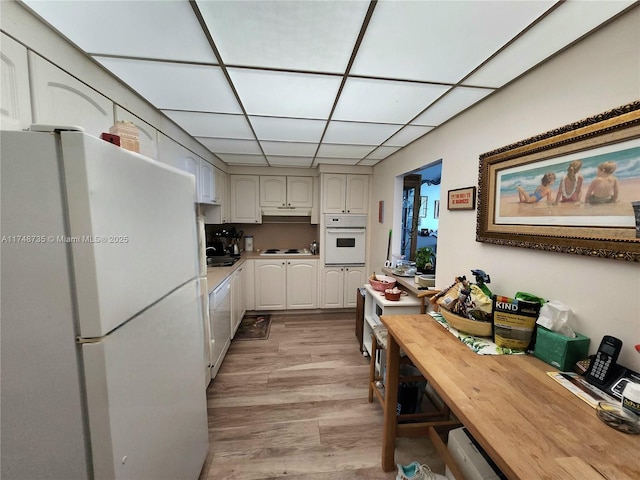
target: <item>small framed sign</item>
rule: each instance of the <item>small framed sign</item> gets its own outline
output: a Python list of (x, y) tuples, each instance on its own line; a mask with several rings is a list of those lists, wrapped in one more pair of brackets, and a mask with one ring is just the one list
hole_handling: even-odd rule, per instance
[(471, 210), (475, 209), (476, 195), (476, 186), (457, 189), (448, 191), (448, 201), (447, 210)]

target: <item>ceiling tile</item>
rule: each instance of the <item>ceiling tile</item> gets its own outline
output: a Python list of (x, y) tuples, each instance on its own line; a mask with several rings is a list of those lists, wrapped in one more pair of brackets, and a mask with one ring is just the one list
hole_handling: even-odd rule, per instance
[(289, 141), (312, 142), (319, 142), (326, 124), (326, 120), (317, 120), (299, 119), (276, 117), (270, 117), (250, 116), (249, 119), (259, 140)]
[(162, 1), (43, 1), (25, 0), (26, 4), (86, 52), (93, 54), (113, 55), (171, 60), (217, 63), (215, 56), (188, 2)]
[(432, 130), (435, 127), (421, 126), (407, 125), (401, 130), (383, 144), (389, 146), (398, 146), (402, 147), (405, 146)]
[(266, 155), (280, 155), (303, 156), (313, 157), (318, 147), (317, 143), (286, 142), (285, 142), (261, 141), (260, 143)]
[(360, 159), (356, 158), (322, 157), (316, 157), (314, 163), (314, 167), (320, 164), (343, 165), (355, 165), (359, 163)]
[(342, 92), (332, 119), (337, 120), (344, 120), (403, 124), (408, 122), (419, 113), (428, 105), (450, 88), (449, 86), (393, 81), (356, 78), (349, 78)]
[(397, 131), (402, 125), (368, 123), (331, 121), (324, 136), (323, 141), (327, 143), (346, 144), (376, 145), (382, 143)]
[(211, 66), (182, 64), (101, 57), (94, 58), (159, 109), (203, 111), (222, 113), (242, 113), (235, 97), (219, 67)]
[(341, 81), (341, 77), (325, 75), (290, 73), (233, 68), (229, 68), (228, 71), (247, 113), (251, 115), (259, 115), (292, 117), (316, 119), (327, 119), (330, 112)]
[(221, 160), (230, 165), (246, 165), (267, 166), (267, 161), (263, 155), (232, 154), (228, 154), (216, 154)]
[(284, 156), (267, 155), (267, 160), (271, 166), (279, 166), (302, 167), (309, 168), (313, 162), (313, 157)]
[(317, 154), (320, 157), (364, 158), (376, 147), (371, 145), (368, 146), (358, 145), (328, 144), (322, 143)]
[(272, 0), (268, 1), (197, 1), (203, 17), (225, 64), (334, 73), (344, 73), (369, 5), (369, 1), (325, 1), (321, 2), (301, 1), (296, 2)]
[(164, 110), (162, 112), (179, 125), (192, 136), (195, 136), (242, 139), (253, 139), (255, 138), (245, 117), (241, 115), (227, 114), (220, 114), (200, 112), (191, 112)]
[(487, 89), (464, 87), (456, 87), (449, 92), (423, 113), (410, 123), (413, 125), (428, 125), (435, 126), (439, 125), (456, 114), (477, 102), (495, 90)]
[(371, 166), (375, 165), (381, 161), (377, 159), (366, 158), (361, 160), (357, 163), (360, 166)]
[(554, 0), (540, 1), (387, 1), (378, 2), (351, 70), (350, 74), (451, 83), (456, 83), (504, 45), (554, 4)]
[(398, 146), (379, 146), (366, 157), (368, 159), (372, 159), (381, 160), (398, 151), (402, 147)]
[(241, 140), (221, 138), (201, 137), (195, 137), (198, 141), (215, 154), (222, 153), (231, 153), (257, 155), (262, 155), (262, 152), (257, 141), (247, 140)]
[(577, 2), (563, 2), (552, 14), (547, 16), (479, 70), (462, 83), (466, 85), (476, 85), (496, 87), (500, 87), (539, 63), (549, 56), (580, 37), (632, 4), (633, 0), (626, 1), (594, 2), (585, 1)]

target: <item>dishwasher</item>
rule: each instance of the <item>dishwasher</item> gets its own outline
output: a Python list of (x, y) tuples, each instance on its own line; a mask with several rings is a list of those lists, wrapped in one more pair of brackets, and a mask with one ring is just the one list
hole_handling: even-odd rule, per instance
[(211, 337), (210, 340), (210, 355), (211, 379), (215, 378), (226, 353), (230, 345), (231, 335), (231, 319), (230, 296), (231, 280), (227, 279), (221, 284), (210, 294), (209, 303), (209, 317)]

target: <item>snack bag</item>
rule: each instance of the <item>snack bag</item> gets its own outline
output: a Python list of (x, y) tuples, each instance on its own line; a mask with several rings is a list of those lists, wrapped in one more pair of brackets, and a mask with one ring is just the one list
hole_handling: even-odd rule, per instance
[(457, 277), (455, 282), (445, 289), (444, 288), (441, 292), (434, 296), (434, 300), (437, 305), (448, 310), (453, 311), (461, 292), (465, 288), (463, 283), (464, 277)]
[(531, 343), (535, 339), (534, 335), (536, 323), (541, 305), (537, 302), (528, 301), (502, 296), (494, 295), (493, 300), (493, 304), (494, 342), (501, 347), (517, 350), (524, 350), (530, 347)]

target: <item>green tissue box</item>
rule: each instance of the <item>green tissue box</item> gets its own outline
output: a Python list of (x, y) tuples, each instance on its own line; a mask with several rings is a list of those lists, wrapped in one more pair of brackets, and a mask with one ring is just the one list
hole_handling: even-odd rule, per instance
[(534, 356), (555, 367), (562, 371), (572, 371), (575, 363), (588, 357), (588, 353), (590, 338), (576, 332), (576, 338), (570, 338), (540, 326), (538, 326), (534, 351)]

